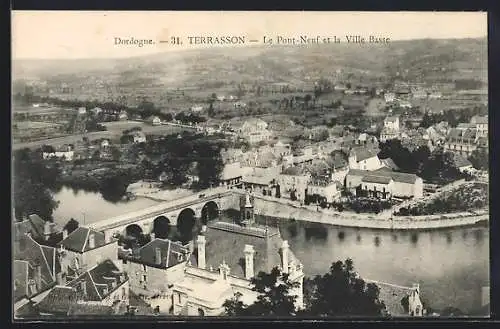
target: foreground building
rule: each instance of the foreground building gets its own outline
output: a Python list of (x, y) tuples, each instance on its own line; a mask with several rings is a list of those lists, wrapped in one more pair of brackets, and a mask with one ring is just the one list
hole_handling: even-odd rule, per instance
[(373, 197), (383, 199), (389, 199), (393, 197), (400, 198), (413, 198), (417, 199), (423, 197), (423, 179), (413, 174), (402, 173), (391, 171), (385, 168), (375, 171), (368, 171), (364, 170), (350, 169), (346, 177), (346, 188), (357, 196)]
[(290, 249), (287, 241), (282, 239), (277, 228), (261, 226), (256, 224), (251, 199), (247, 196), (245, 201), (244, 214), (245, 221), (236, 223), (217, 222), (209, 224), (197, 238), (196, 249), (190, 259), (190, 263), (186, 268), (183, 280), (174, 284), (173, 289), (173, 314), (201, 316), (214, 316), (223, 315), (224, 311), (223, 302), (233, 297), (235, 293), (240, 293), (242, 301), (246, 304), (251, 304), (257, 299), (258, 293), (252, 290), (251, 279), (261, 271), (269, 273), (274, 267), (278, 267), (283, 273), (288, 273), (292, 282), (298, 282), (299, 286), (291, 292), (297, 296), (296, 305), (300, 309), (303, 305), (303, 266)]

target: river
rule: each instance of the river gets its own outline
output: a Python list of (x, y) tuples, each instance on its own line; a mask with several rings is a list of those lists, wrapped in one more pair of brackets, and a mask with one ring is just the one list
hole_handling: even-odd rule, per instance
[[(408, 286), (414, 283), (420, 283), (423, 298), (433, 309), (441, 309), (451, 305), (467, 312), (480, 307), (481, 288), (489, 285), (489, 233), (486, 227), (468, 227), (413, 232), (347, 228), (323, 224), (299, 222), (291, 223), (282, 219), (279, 223), (283, 238), (288, 239), (292, 249), (304, 265), (305, 275), (312, 276), (327, 272), (332, 262), (352, 258), (356, 269), (363, 278)], [(71, 216), (82, 223), (84, 211), (86, 224), (157, 204), (157, 202), (146, 198), (140, 198), (127, 202), (112, 203), (103, 199), (99, 193), (80, 191), (76, 192), (68, 188), (64, 188), (54, 196), (61, 203), (54, 214), (55, 221), (63, 226)]]

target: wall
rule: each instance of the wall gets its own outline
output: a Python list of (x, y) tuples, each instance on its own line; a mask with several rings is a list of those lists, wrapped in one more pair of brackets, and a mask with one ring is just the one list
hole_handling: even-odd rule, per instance
[(341, 169), (336, 171), (333, 173), (332, 174), (332, 181), (337, 181), (343, 184), (344, 184), (345, 178), (348, 172), (348, 168), (346, 167), (345, 169)]
[[(128, 261), (123, 266), (126, 272), (128, 273), (130, 282), (130, 288), (135, 292), (151, 296), (157, 294), (166, 294), (167, 296), (171, 294), (171, 292), (168, 286), (173, 283), (182, 279), (184, 274), (185, 262), (169, 268), (167, 269), (162, 269), (146, 266), (144, 271), (144, 265)], [(146, 275), (146, 283), (142, 282), (143, 275)]]
[[(411, 184), (400, 182), (395, 181), (393, 187), (393, 196), (398, 197), (415, 197), (415, 192), (417, 192), (417, 188), (416, 190), (414, 186), (418, 184)], [(423, 189), (422, 192), (423, 194)]]
[(129, 281), (125, 281), (122, 285), (119, 286), (109, 295), (100, 303), (103, 305), (112, 306), (115, 300), (119, 300), (127, 304), (128, 306), (129, 302)]
[(382, 164), (377, 155), (373, 157), (369, 158), (359, 162), (358, 167), (359, 169), (364, 170), (376, 170), (382, 167)]

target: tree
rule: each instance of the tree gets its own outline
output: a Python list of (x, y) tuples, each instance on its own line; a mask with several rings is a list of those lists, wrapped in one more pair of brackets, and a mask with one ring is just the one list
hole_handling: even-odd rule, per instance
[(60, 167), (56, 164), (49, 166), (42, 159), (40, 155), (34, 153), (28, 149), (21, 149), (13, 153), (13, 169), (14, 173), (13, 178), (13, 187), (15, 215), (18, 220), (35, 213), (45, 220), (52, 220), (52, 214), (59, 204), (53, 197), (51, 190), (56, 188), (58, 184), (58, 179), (60, 176)]
[(488, 170), (489, 166), (489, 157), (488, 152), (486, 148), (479, 148), (475, 150), (474, 150), (469, 158), (469, 160), (472, 164), (475, 169), (482, 170)]
[(298, 287), (298, 283), (289, 281), (289, 275), (280, 271), (276, 266), (270, 273), (261, 272), (251, 280), (252, 290), (259, 294), (256, 301), (252, 304), (247, 306), (240, 301), (241, 294), (237, 294), (231, 299), (225, 301), (223, 305), (228, 315), (237, 316), (291, 316), (296, 314), (295, 304), (296, 296), (291, 294), (292, 289)]
[(307, 315), (311, 315), (323, 317), (328, 316), (383, 316), (385, 311), (385, 306), (383, 302), (379, 300), (379, 290), (378, 286), (372, 283), (367, 284), (355, 273), (352, 259), (348, 259), (344, 262), (338, 261), (332, 264), (329, 272), (322, 276), (317, 276), (311, 280), (306, 280), (305, 285), (306, 289), (305, 294), (305, 299), (306, 307), (303, 313)]

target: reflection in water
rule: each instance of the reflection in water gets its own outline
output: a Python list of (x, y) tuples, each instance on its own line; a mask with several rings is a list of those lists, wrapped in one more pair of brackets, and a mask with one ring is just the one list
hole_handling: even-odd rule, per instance
[(357, 237), (358, 238), (356, 238), (359, 243), (361, 240), (361, 236), (358, 232)]
[(379, 246), (381, 241), (379, 236), (376, 236), (374, 239), (375, 246), (379, 247), (377, 246)]
[(328, 232), (326, 228), (322, 225), (310, 225), (312, 226), (305, 227), (305, 234), (306, 240), (311, 240), (309, 239), (314, 238), (320, 240), (325, 240), (328, 236)]
[(398, 239), (398, 238), (397, 234), (392, 234), (392, 241), (396, 242)]
[(483, 231), (481, 230), (476, 230), (475, 232), (474, 230), (475, 239), (476, 237), (476, 242), (481, 242), (483, 238)]
[(415, 244), (416, 243), (418, 242), (418, 233), (412, 233), (411, 238), (411, 242)]
[(447, 235), (447, 241), (450, 245), (452, 242), (452, 234), (451, 233), (447, 233), (446, 237)]
[(342, 241), (345, 237), (345, 233), (342, 231), (341, 230), (338, 234), (338, 236), (339, 240), (340, 240)]

